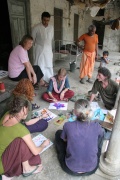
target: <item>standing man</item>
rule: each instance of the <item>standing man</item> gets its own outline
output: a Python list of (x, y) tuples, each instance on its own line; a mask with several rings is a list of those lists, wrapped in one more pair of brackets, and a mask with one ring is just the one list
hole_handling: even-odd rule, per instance
[(94, 25), (90, 25), (88, 29), (88, 33), (84, 34), (78, 38), (78, 41), (77, 39), (76, 44), (80, 47), (81, 47), (79, 43), (80, 41), (84, 41), (84, 45), (82, 59), (80, 65), (80, 83), (85, 84), (85, 79), (84, 79), (86, 75), (88, 78), (87, 82), (92, 83), (91, 79), (92, 75), (94, 69), (95, 57), (97, 58), (98, 50), (98, 36), (99, 35), (95, 34), (96, 30), (96, 27)]
[(42, 22), (37, 25), (33, 28), (32, 34), (34, 41), (33, 53), (34, 59), (34, 63), (35, 65), (39, 65), (44, 75), (43, 79), (46, 83), (45, 84), (45, 87), (49, 81), (50, 78), (53, 77), (53, 61), (52, 44), (53, 34), (54, 34), (53, 30), (53, 26), (51, 25), (49, 25), (50, 18), (50, 14), (47, 12), (43, 12), (41, 16), (41, 20)]

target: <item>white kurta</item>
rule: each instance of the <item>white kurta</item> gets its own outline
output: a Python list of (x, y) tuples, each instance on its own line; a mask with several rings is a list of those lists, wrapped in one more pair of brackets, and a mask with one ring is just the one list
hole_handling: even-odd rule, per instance
[(32, 36), (34, 40), (33, 53), (34, 60), (33, 61), (34, 65), (39, 65), (44, 75), (43, 79), (47, 82), (49, 82), (49, 80), (53, 75), (53, 58), (52, 45), (52, 41), (54, 32), (53, 31), (53, 26), (51, 25), (46, 26), (48, 27), (44, 27), (42, 23), (40, 23), (34, 27), (32, 32)]

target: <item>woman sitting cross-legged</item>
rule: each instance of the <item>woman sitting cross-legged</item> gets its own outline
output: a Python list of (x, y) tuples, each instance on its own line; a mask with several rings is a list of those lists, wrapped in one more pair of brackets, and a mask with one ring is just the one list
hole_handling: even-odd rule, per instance
[[(16, 86), (12, 93), (12, 97), (9, 99), (11, 99), (16, 96), (22, 96), (22, 98), (24, 98), (28, 100), (29, 105), (29, 109), (28, 114), (24, 120), (22, 121), (30, 132), (30, 133), (41, 132), (48, 128), (48, 123), (44, 118), (48, 117), (48, 114), (46, 113), (38, 117), (36, 117), (32, 119), (32, 103), (31, 103), (33, 99), (34, 91), (34, 89), (32, 83), (29, 79), (25, 78), (21, 80), (20, 80), (18, 84)], [(6, 105), (6, 109), (3, 111), (5, 112), (9, 110), (7, 106)]]
[(69, 174), (76, 176), (90, 175), (91, 174), (95, 172), (98, 166), (100, 154), (101, 152), (102, 143), (103, 141), (104, 131), (101, 127), (98, 122), (90, 121), (90, 110), (91, 112), (90, 106), (88, 101), (83, 99), (81, 99), (77, 101), (76, 100), (74, 108), (74, 112), (77, 118), (74, 122), (66, 122), (63, 128), (63, 130), (58, 130), (55, 135), (55, 143), (59, 161), (61, 166), (63, 170)]
[(74, 92), (68, 88), (70, 88), (68, 77), (66, 75), (67, 73), (65, 69), (64, 68), (60, 68), (62, 69), (59, 69), (58, 74), (51, 78), (48, 86), (47, 92), (42, 95), (42, 98), (46, 101), (50, 102), (63, 101), (67, 101), (74, 96)]
[(36, 147), (33, 141), (32, 140), (30, 133), (26, 127), (20, 123), (22, 119), (26, 119), (27, 115), (28, 115), (29, 105), (28, 101), (20, 97), (15, 97), (10, 103), (10, 107), (8, 112), (1, 118), (0, 123), (0, 175), (2, 175), (3, 180), (6, 179), (10, 179), (6, 177), (9, 177), (18, 176), (22, 174), (26, 177), (30, 176), (31, 174), (35, 174), (41, 172), (42, 168), (41, 160), (39, 154), (45, 147), (49, 145), (49, 140), (44, 141), (39, 147)]

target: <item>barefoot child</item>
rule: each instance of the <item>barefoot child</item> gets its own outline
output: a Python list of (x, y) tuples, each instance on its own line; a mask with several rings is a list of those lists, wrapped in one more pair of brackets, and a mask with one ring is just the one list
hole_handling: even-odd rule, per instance
[(42, 97), (45, 101), (52, 102), (63, 101), (67, 101), (74, 96), (74, 92), (68, 88), (70, 88), (70, 87), (69, 83), (68, 78), (66, 75), (66, 70), (64, 68), (60, 68), (62, 69), (59, 69), (58, 74), (52, 77), (50, 80), (48, 87), (47, 92), (45, 92), (42, 96)]
[(103, 57), (101, 57), (101, 60), (99, 68), (102, 67), (106, 67), (106, 66), (109, 62), (110, 61), (108, 57), (109, 53), (108, 51), (104, 51), (103, 53)]

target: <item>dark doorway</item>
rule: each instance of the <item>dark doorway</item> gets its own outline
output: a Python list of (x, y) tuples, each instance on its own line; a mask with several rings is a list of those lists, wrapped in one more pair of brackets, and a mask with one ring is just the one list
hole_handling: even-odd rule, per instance
[(8, 61), (9, 55), (12, 49), (12, 44), (11, 33), (10, 26), (9, 15), (8, 11), (7, 0), (1, 0), (0, 3), (0, 15), (1, 19), (0, 24), (0, 69), (7, 70), (8, 70)]
[(76, 41), (78, 37), (78, 33), (79, 19), (79, 15), (78, 14), (74, 14), (74, 41)]
[(103, 48), (104, 34), (105, 29), (105, 25), (101, 23), (98, 21), (99, 22), (95, 21), (94, 20), (94, 24), (96, 27), (96, 34), (98, 34), (98, 39), (99, 41), (98, 45), (101, 50)]
[(62, 31), (63, 27), (62, 29), (63, 23), (63, 10), (62, 9), (54, 8), (54, 33), (55, 47), (59, 46), (59, 42), (61, 42), (58, 40), (62, 40), (63, 30)]

